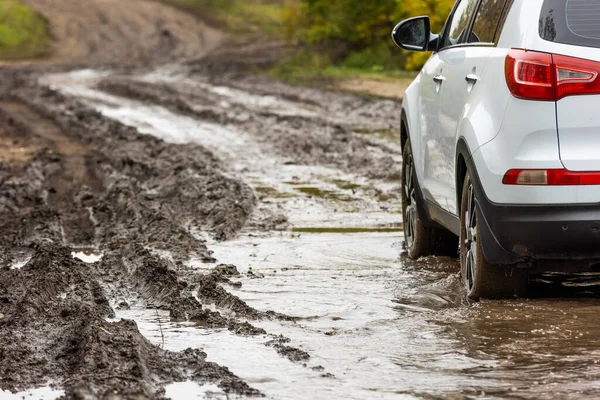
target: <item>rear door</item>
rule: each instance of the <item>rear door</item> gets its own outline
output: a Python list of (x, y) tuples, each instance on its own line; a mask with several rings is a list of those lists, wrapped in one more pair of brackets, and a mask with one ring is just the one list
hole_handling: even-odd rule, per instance
[(435, 114), (429, 117), (431, 121), (435, 121), (435, 129), (431, 129), (426, 136), (422, 136), (422, 147), (425, 163), (424, 167), (425, 185), (425, 196), (442, 209), (449, 210), (448, 199), (450, 195), (450, 189), (447, 184), (448, 179), (454, 169), (453, 162), (448, 164), (449, 154), (453, 149), (444, 130), (448, 123), (443, 120), (447, 117), (443, 111), (444, 106), (443, 99), (448, 97), (444, 92), (454, 90), (454, 84), (449, 76), (454, 75), (450, 70), (452, 66), (448, 61), (450, 49), (454, 46), (459, 46), (464, 42), (464, 38), (468, 29), (470, 20), (478, 0), (458, 0), (452, 12), (447, 21), (438, 51), (432, 58), (434, 62), (426, 65), (429, 74), (434, 81), (426, 83), (432, 87), (438, 95), (438, 103), (434, 110)]
[[(575, 57), (591, 61), (580, 65), (580, 69), (600, 73), (600, 0), (545, 0), (541, 10), (539, 32), (543, 40), (556, 43), (551, 49), (552, 53)], [(600, 94), (597, 89), (591, 90), (600, 83), (600, 74), (590, 83), (583, 83), (581, 91), (572, 93), (556, 102), (560, 154), (561, 160), (565, 168), (572, 171), (600, 171)], [(578, 76), (586, 78), (585, 74)], [(587, 87), (589, 93), (584, 93)]]
[[(440, 123), (440, 134), (436, 144), (431, 143), (429, 149), (432, 160), (432, 169), (438, 183), (444, 194), (440, 205), (447, 211), (455, 214), (457, 210), (456, 181), (455, 167), (457, 139), (470, 106), (469, 102), (476, 90), (483, 90), (484, 83), (479, 82), (487, 60), (494, 49), (496, 33), (505, 7), (506, 0), (463, 0), (462, 7), (458, 9), (447, 35), (443, 42), (444, 48), (439, 52), (445, 79), (441, 102)], [(433, 162), (434, 158), (438, 160), (437, 164)]]

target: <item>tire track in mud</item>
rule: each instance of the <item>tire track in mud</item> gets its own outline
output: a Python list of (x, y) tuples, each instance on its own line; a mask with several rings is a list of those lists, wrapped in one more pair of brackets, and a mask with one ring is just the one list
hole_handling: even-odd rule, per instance
[(54, 244), (40, 244), (32, 247), (36, 254), (22, 269), (0, 269), (0, 306), (3, 314), (0, 320), (0, 335), (2, 339), (0, 350), (0, 374), (3, 390), (19, 390), (46, 384), (50, 379), (59, 382), (69, 398), (105, 398), (115, 396), (122, 398), (165, 398), (161, 386), (171, 382), (191, 380), (201, 382), (219, 382), (219, 386), (227, 392), (250, 395), (260, 394), (224, 368), (206, 361), (206, 353), (191, 349), (178, 353), (164, 351), (141, 336), (134, 321), (107, 322), (105, 318), (114, 315), (104, 291), (91, 268), (71, 257), (71, 248)]
[[(225, 392), (252, 395), (260, 394), (224, 368), (205, 361), (206, 356), (198, 350), (171, 353), (149, 343), (131, 321), (107, 322), (105, 318), (115, 315), (111, 306), (128, 307), (131, 302), (140, 307), (168, 309), (173, 320), (185, 320), (207, 327), (226, 328), (240, 335), (260, 335), (266, 333), (244, 321), (263, 318), (290, 318), (280, 314), (257, 312), (219, 286), (228, 281), (219, 270), (205, 276), (187, 270), (183, 262), (193, 255), (206, 263), (214, 261), (204, 241), (190, 233), (190, 229), (210, 231), (215, 238), (227, 238), (242, 227), (255, 205), (255, 197), (247, 185), (221, 174), (218, 160), (200, 146), (178, 146), (140, 134), (136, 130), (110, 120), (57, 93), (32, 84), (17, 76), (10, 80), (19, 88), (7, 87), (0, 101), (0, 137), (12, 148), (27, 150), (19, 161), (3, 157), (0, 164), (0, 262), (0, 312), (1, 360), (13, 360), (0, 366), (1, 390), (21, 390), (45, 384), (50, 380), (61, 383), (68, 396), (101, 397), (111, 393), (129, 397), (163, 398), (162, 385), (179, 381), (216, 382)], [(104, 254), (101, 260), (89, 266), (72, 258), (70, 246), (96, 248)], [(225, 304), (232, 311), (229, 317), (202, 307), (199, 298)]]
[[(39, 259), (55, 252), (69, 253), (69, 246), (95, 248), (103, 254), (101, 260), (85, 267), (86, 277), (100, 291), (108, 309), (97, 311), (89, 321), (68, 320), (63, 324), (97, 324), (110, 333), (105, 319), (115, 309), (118, 315), (126, 315), (128, 310), (164, 310), (173, 324), (179, 321), (206, 329), (227, 329), (238, 335), (266, 335), (265, 331), (250, 324), (261, 319), (291, 321), (295, 319), (278, 313), (258, 311), (227, 291), (223, 285), (237, 285), (235, 272), (224, 266), (201, 274), (186, 265), (190, 256), (206, 263), (216, 261), (199, 233), (208, 231), (214, 239), (228, 239), (250, 222), (253, 228), (267, 230), (286, 225), (285, 218), (264, 201), (258, 202), (253, 191), (225, 166), (231, 159), (219, 160), (206, 148), (185, 140), (175, 143), (140, 134), (137, 130), (100, 114), (73, 98), (34, 83), (36, 75), (17, 74), (4, 82), (12, 82), (0, 105), (0, 116), (11, 122), (14, 131), (1, 134), (14, 146), (22, 146), (21, 140), (30, 140), (30, 157), (20, 165), (3, 163), (0, 167), (0, 227), (9, 232), (0, 242), (6, 252), (1, 258), (1, 274), (14, 274), (25, 283), (29, 279), (27, 258)], [(192, 86), (192, 93), (171, 82), (160, 84), (109, 78), (101, 82), (102, 89), (197, 120), (246, 132), (248, 141), (259, 141), (263, 147), (247, 147), (248, 154), (243, 153), (244, 141), (231, 148), (231, 156), (245, 154), (238, 167), (245, 168), (252, 159), (259, 160), (265, 147), (280, 155), (291, 154), (287, 163), (330, 166), (350, 174), (357, 171), (380, 180), (385, 185), (370, 189), (377, 195), (395, 175), (394, 152), (385, 141), (361, 137), (353, 131), (365, 126), (372, 116), (369, 102), (344, 100), (357, 114), (344, 123), (341, 109), (326, 108), (306, 93), (289, 93), (280, 97), (262, 93), (238, 103), (230, 98), (242, 89), (212, 85), (205, 93)], [(199, 382), (216, 381), (225, 392), (247, 394), (257, 393), (221, 371), (207, 377), (201, 374), (165, 376), (160, 370), (151, 376), (129, 375), (143, 395), (161, 397), (159, 387), (169, 382), (191, 379)], [(291, 361), (305, 365), (310, 356), (307, 352), (291, 346), (287, 338), (268, 334), (267, 346)], [(35, 380), (13, 383), (9, 389), (22, 389), (82, 372), (54, 368), (36, 371)], [(119, 381), (104, 379), (87, 386), (64, 386), (68, 393), (98, 393), (103, 390), (121, 390)], [(139, 369), (156, 358), (169, 360), (169, 355), (151, 346), (140, 353), (152, 353), (154, 358), (136, 360)], [(11, 307), (19, 301), (10, 299), (8, 306), (0, 308), (7, 321), (18, 319)], [(70, 285), (61, 295), (56, 307), (64, 307), (63, 301), (72, 297), (79, 301)], [(115, 350), (131, 348), (133, 343), (111, 343)], [(41, 254), (40, 245), (49, 241), (55, 246)], [(30, 366), (38, 354), (32, 352), (25, 360)], [(330, 376), (321, 368), (314, 368), (315, 375)], [(375, 128), (383, 129), (394, 120), (387, 119)], [(6, 329), (8, 335), (20, 334), (19, 330)], [(25, 265), (22, 269), (14, 269), (16, 260)], [(63, 263), (77, 269), (84, 264)], [(28, 341), (40, 340), (29, 332)], [(52, 327), (46, 326), (38, 331), (46, 333)], [(356, 162), (356, 166), (346, 161), (347, 156)], [(330, 173), (320, 167), (315, 173)], [(184, 357), (179, 365), (191, 362)], [(208, 368), (201, 362), (196, 369)], [(15, 371), (3, 371), (10, 377)], [(249, 82), (240, 80), (241, 87)], [(132, 326), (135, 336), (140, 333)]]
[(220, 78), (214, 82), (212, 77), (197, 75), (186, 76), (191, 72), (183, 70), (178, 72), (154, 73), (139, 77), (107, 78), (101, 81), (97, 87), (104, 92), (149, 104), (162, 106), (177, 114), (187, 116), (202, 121), (234, 126), (239, 130), (247, 133), (267, 149), (273, 150), (276, 155), (296, 164), (332, 166), (351, 173), (359, 173), (368, 177), (393, 181), (400, 177), (397, 145), (352, 133), (356, 131), (371, 132), (390, 130), (392, 137), (400, 123), (394, 118), (396, 103), (388, 100), (373, 101), (354, 96), (309, 91), (291, 87), (281, 87), (275, 82), (253, 81), (247, 78), (230, 79)]

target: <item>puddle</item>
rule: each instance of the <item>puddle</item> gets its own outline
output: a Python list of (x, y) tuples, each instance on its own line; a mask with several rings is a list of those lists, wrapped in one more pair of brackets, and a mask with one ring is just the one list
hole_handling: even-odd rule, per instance
[(72, 257), (80, 260), (86, 263), (93, 263), (97, 262), (101, 260), (103, 256), (103, 254), (99, 252), (95, 249), (85, 248), (73, 248), (73, 252), (71, 253)]
[(227, 399), (228, 397), (224, 391), (214, 384), (202, 385), (192, 382), (179, 382), (165, 386), (165, 397), (173, 399)]
[[(136, 310), (116, 311), (117, 318), (135, 319), (141, 333), (153, 343), (171, 351), (180, 351), (191, 347), (201, 349), (207, 353), (208, 360), (226, 366), (235, 374), (247, 381), (249, 385), (262, 391), (267, 394), (267, 398), (275, 399), (288, 398), (302, 398), (289, 395), (295, 391), (300, 391), (299, 396), (305, 399), (312, 398), (314, 387), (324, 386), (333, 389), (330, 382), (325, 381), (321, 384), (314, 380), (321, 375), (309, 367), (293, 363), (277, 354), (274, 349), (265, 345), (272, 338), (268, 336), (245, 337), (236, 335), (225, 329), (213, 329), (207, 330), (190, 323), (177, 324), (169, 322), (168, 312), (157, 310), (145, 310)], [(172, 396), (173, 400), (188, 399), (189, 394), (179, 391)], [(316, 365), (311, 360), (310, 365)]]
[(3, 400), (55, 400), (60, 398), (65, 395), (63, 390), (56, 390), (49, 387), (43, 387), (16, 393), (12, 393), (9, 391), (4, 391), (0, 388), (0, 399)]
[[(385, 399), (408, 398), (513, 398), (536, 399), (569, 398), (597, 398), (600, 393), (600, 366), (597, 361), (600, 351), (600, 330), (595, 317), (600, 310), (600, 300), (594, 299), (485, 301), (475, 304), (467, 303), (459, 277), (457, 260), (431, 257), (415, 262), (399, 257), (402, 233), (370, 232), (348, 234), (316, 233), (245, 236), (231, 242), (210, 244), (219, 262), (236, 264), (241, 273), (251, 269), (265, 278), (249, 279), (243, 275), (241, 289), (228, 289), (258, 310), (273, 310), (299, 317), (297, 322), (264, 321), (254, 323), (271, 333), (280, 334), (291, 339), (291, 344), (311, 354), (310, 366), (323, 366), (323, 372), (335, 377), (316, 377), (311, 383), (311, 393), (303, 392), (302, 381), (287, 387), (260, 387), (271, 398)], [(219, 362), (228, 361), (237, 374), (244, 376), (244, 367), (237, 370), (235, 357), (226, 357), (213, 347), (212, 356)], [(279, 381), (281, 374), (275, 370), (271, 378)], [(296, 381), (295, 375), (287, 375), (290, 381)]]

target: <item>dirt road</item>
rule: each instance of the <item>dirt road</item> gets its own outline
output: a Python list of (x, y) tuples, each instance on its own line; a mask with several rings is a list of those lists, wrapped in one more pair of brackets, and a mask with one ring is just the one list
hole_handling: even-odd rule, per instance
[(24, 0), (23, 2), (42, 14), (50, 23), (51, 34), (54, 40), (52, 56), (41, 62), (50, 64), (105, 65), (147, 65), (151, 63), (161, 63), (184, 59), (198, 59), (209, 53), (223, 43), (225, 35), (218, 30), (210, 27), (198, 18), (163, 4), (158, 1), (140, 0), (89, 0), (85, 1), (63, 0)]
[[(220, 35), (198, 24), (200, 31), (155, 57), (156, 41), (149, 40), (136, 47), (137, 35), (117, 34), (124, 42), (101, 51), (92, 51), (95, 33), (56, 56), (55, 62), (91, 62), (87, 67), (53, 66), (0, 70), (0, 397), (129, 399), (265, 397), (273, 399), (458, 398), (595, 398), (599, 396), (597, 355), (600, 345), (596, 318), (600, 306), (592, 289), (595, 277), (572, 278), (551, 294), (570, 296), (562, 300), (522, 300), (468, 304), (459, 281), (457, 260), (433, 258), (412, 262), (403, 258), (399, 189), (399, 102), (291, 86), (243, 71), (249, 50), (232, 47), (211, 52)], [(132, 17), (154, 38), (158, 19), (190, 28), (197, 20), (153, 2), (128, 1), (120, 15), (112, 0), (94, 0), (76, 14), (91, 20), (105, 14), (109, 24)], [(73, 1), (31, 2), (56, 23), (55, 32), (70, 32), (60, 18)], [(106, 67), (122, 57), (122, 51), (132, 51), (134, 63), (152, 61), (152, 65)], [(532, 295), (544, 296), (556, 277), (539, 278)], [(163, 65), (162, 53), (184, 58)], [(263, 61), (271, 50), (251, 54)], [(189, 59), (205, 52), (210, 56), (194, 61)], [(123, 27), (136, 25), (127, 19)]]

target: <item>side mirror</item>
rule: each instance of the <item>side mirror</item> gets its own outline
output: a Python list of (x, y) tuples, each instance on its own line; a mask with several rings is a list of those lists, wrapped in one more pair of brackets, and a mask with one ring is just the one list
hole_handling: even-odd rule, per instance
[(396, 25), (392, 33), (392, 37), (396, 45), (402, 49), (413, 51), (418, 51), (423, 52), (428, 51), (435, 46), (430, 46), (430, 42), (437, 39), (436, 35), (431, 36), (430, 25), (430, 20), (428, 16), (422, 16), (405, 20)]

